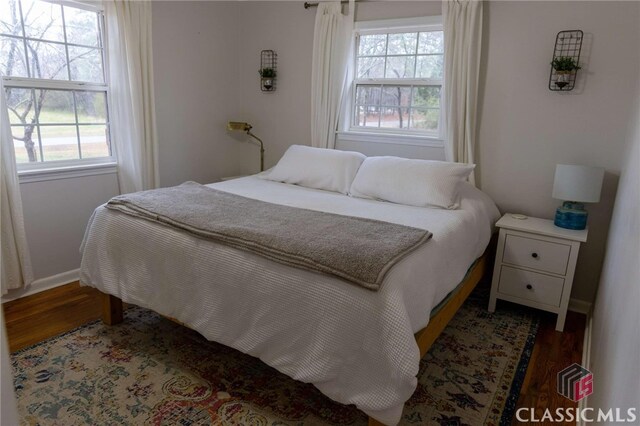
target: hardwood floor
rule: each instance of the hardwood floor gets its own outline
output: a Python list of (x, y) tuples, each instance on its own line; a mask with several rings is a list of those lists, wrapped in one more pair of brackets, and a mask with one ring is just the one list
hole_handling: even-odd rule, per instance
[(51, 337), (73, 329), (88, 322), (101, 318), (102, 310), (101, 293), (90, 287), (82, 287), (76, 282), (12, 301), (3, 304), (10, 351), (15, 351)]
[[(74, 328), (90, 321), (100, 318), (102, 310), (100, 293), (93, 288), (80, 287), (78, 283), (73, 283), (3, 304), (10, 350), (15, 351)], [(564, 333), (555, 332), (556, 316), (542, 311), (535, 311), (541, 317), (541, 324), (516, 408), (534, 408), (539, 419), (546, 408), (550, 409), (575, 407), (578, 405), (556, 393), (556, 376), (559, 371), (572, 364), (581, 362), (586, 316), (572, 312), (568, 313)], [(514, 418), (513, 425), (521, 424)]]
[[(516, 408), (535, 408), (536, 418), (540, 419), (547, 408), (553, 411), (558, 408), (575, 408), (578, 404), (556, 393), (557, 373), (574, 363), (581, 364), (586, 319), (584, 315), (569, 311), (567, 317), (563, 333), (555, 331), (556, 315), (540, 311), (541, 323), (537, 336), (535, 344)], [(518, 422), (514, 417), (512, 424), (516, 425), (529, 423)]]

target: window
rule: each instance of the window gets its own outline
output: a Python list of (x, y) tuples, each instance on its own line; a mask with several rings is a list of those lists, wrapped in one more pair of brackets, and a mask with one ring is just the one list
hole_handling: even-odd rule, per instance
[(112, 161), (109, 135), (108, 90), (105, 73), (103, 17), (100, 10), (86, 6), (63, 4), (38, 0), (2, 0), (0, 4), (0, 70), (4, 76), (6, 95), (17, 163), (20, 170)]
[[(425, 22), (425, 17), (418, 20), (382, 21), (366, 23), (356, 31), (355, 75), (354, 80), (350, 130), (423, 136), (441, 137), (441, 94), (443, 77), (444, 45), (442, 26), (436, 22), (420, 25), (414, 25), (418, 22)], [(401, 25), (407, 23), (412, 25)]]

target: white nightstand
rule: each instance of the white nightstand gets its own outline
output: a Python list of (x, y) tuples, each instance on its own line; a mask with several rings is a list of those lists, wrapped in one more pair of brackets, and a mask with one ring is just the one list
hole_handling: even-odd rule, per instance
[(588, 230), (570, 230), (557, 227), (549, 220), (535, 218), (517, 219), (506, 213), (495, 225), (500, 228), (498, 244), (493, 275), (489, 307), (489, 312), (494, 312), (497, 298), (552, 312), (558, 314), (556, 330), (563, 331), (580, 244), (587, 240)]

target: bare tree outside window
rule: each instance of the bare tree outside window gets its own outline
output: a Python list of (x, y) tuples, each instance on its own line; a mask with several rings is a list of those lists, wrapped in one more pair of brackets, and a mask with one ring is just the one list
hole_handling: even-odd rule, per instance
[(0, 4), (0, 70), (5, 79), (6, 94), (17, 163), (67, 160), (110, 156), (108, 121), (101, 26), (101, 15), (98, 11), (88, 10), (36, 0), (2, 0)]
[(427, 133), (437, 133), (440, 115), (440, 94), (443, 72), (443, 31), (385, 32), (381, 29), (380, 33), (363, 34), (358, 37), (358, 46), (356, 57), (354, 127), (397, 129), (410, 132)]

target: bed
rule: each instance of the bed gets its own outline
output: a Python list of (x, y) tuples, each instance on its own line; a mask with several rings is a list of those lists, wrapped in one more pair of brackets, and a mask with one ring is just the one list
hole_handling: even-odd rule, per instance
[(105, 293), (105, 322), (116, 322), (121, 319), (121, 301), (151, 309), (195, 329), (205, 337), (256, 357), (294, 379), (314, 384), (325, 395), (343, 404), (354, 404), (373, 419), (385, 424), (396, 424), (400, 419), (404, 403), (415, 390), (420, 358), (478, 281), (484, 266), (483, 254), (491, 239), (494, 224), (499, 216), (497, 208), (488, 196), (466, 182), (460, 186), (460, 204), (457, 210), (431, 209), (347, 196), (343, 194), (266, 180), (257, 175), (208, 185), (218, 190), (281, 205), (378, 220), (429, 230), (434, 234), (431, 240), (402, 259), (387, 273), (380, 291), (374, 292), (332, 276), (284, 265), (251, 253), (204, 239), (102, 207), (97, 208), (90, 221), (81, 249), (83, 254), (80, 281)]

